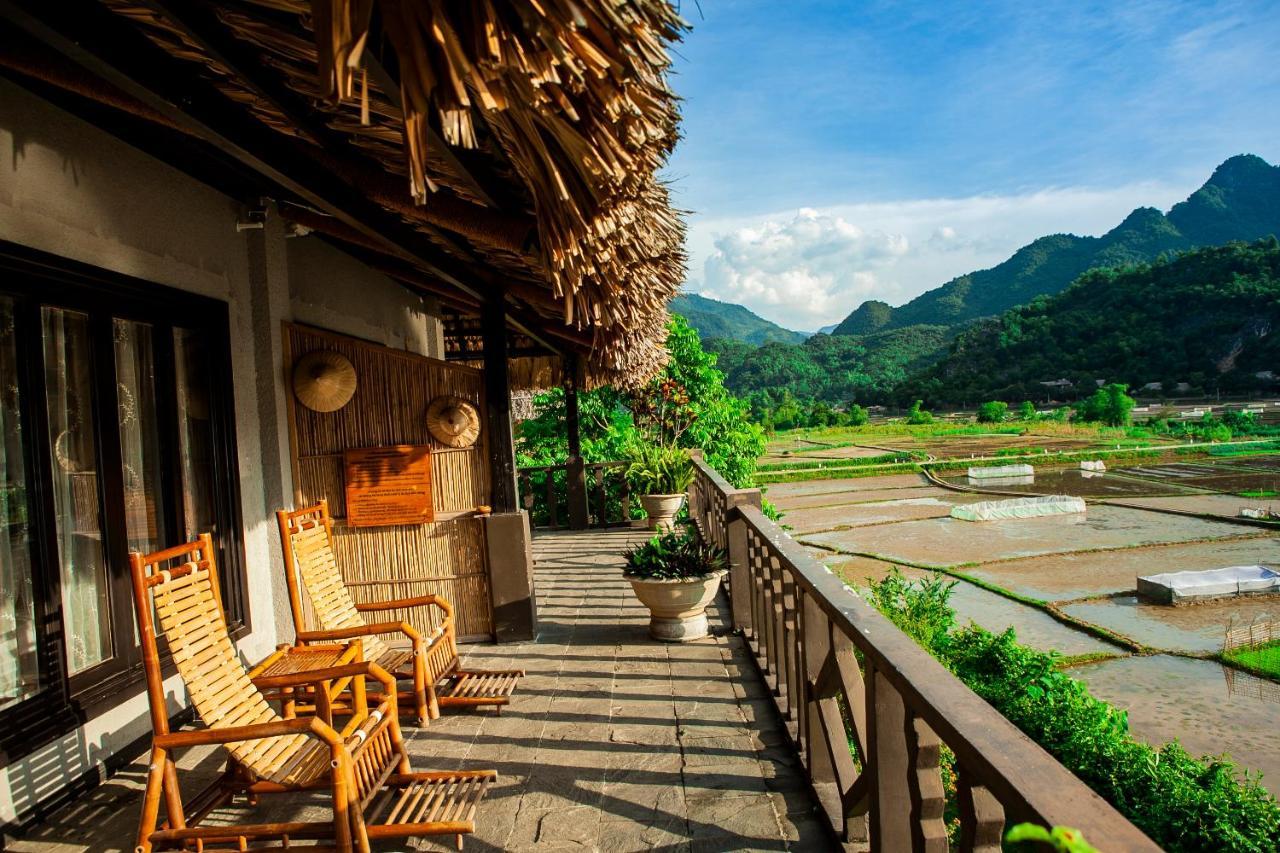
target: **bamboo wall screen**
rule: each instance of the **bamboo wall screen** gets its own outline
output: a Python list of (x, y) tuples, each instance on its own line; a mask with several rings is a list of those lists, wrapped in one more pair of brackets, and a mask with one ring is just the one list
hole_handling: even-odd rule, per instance
[[(335, 550), (339, 566), (356, 601), (394, 599), (439, 592), (454, 602), (460, 639), (489, 639), (492, 634), (491, 601), (482, 523), (474, 508), (488, 503), (488, 469), (485, 432), (472, 448), (448, 448), (433, 439), (427, 429), (426, 411), (429, 402), (438, 395), (454, 395), (472, 402), (484, 413), (482, 372), (301, 325), (285, 324), (284, 341), (295, 499), (299, 507), (327, 498), (335, 524)], [(352, 528), (345, 524), (343, 450), (399, 444), (430, 445), (436, 521), (422, 525)], [(291, 390), (294, 359), (317, 349), (330, 349), (347, 357), (356, 369), (357, 385), (352, 401), (334, 413), (317, 413), (298, 403)], [(419, 608), (414, 611), (387, 611), (377, 614), (377, 621), (405, 620), (428, 632), (436, 627), (421, 620), (435, 617), (436, 608)]]

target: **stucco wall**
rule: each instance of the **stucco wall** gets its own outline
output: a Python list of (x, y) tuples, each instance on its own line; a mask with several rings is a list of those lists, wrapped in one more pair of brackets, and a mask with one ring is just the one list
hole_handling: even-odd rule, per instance
[[(272, 512), (292, 497), (284, 404), (281, 323), (303, 322), (438, 356), (441, 336), (436, 306), (411, 294), (315, 237), (287, 238), (274, 215), (263, 230), (236, 232), (240, 204), (7, 82), (0, 79), (0, 238), (95, 266), (225, 301), (229, 309), (245, 552), (252, 633), (239, 644), (245, 657), (258, 660), (288, 636), (289, 619)], [(48, 747), (0, 769), (0, 824), (12, 822), (63, 784), (92, 770), (113, 752), (149, 731), (145, 700), (139, 693)], [(165, 683), (174, 712), (180, 707), (180, 685), (175, 679)]]

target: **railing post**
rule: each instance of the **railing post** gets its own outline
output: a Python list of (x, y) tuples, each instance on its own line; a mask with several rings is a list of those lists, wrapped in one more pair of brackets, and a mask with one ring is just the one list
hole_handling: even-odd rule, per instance
[(727, 496), (726, 516), (728, 520), (727, 530), (728, 552), (730, 563), (730, 594), (733, 625), (735, 629), (748, 629), (752, 627), (750, 561), (747, 526), (736, 507), (745, 506), (761, 507), (761, 494), (759, 489), (736, 490)]
[(910, 718), (902, 697), (888, 679), (880, 671), (870, 671), (867, 678), (870, 771), (873, 791), (870, 812), (870, 838), (872, 851), (904, 851), (912, 849), (911, 809), (912, 803), (908, 775), (914, 771), (910, 762), (906, 729)]

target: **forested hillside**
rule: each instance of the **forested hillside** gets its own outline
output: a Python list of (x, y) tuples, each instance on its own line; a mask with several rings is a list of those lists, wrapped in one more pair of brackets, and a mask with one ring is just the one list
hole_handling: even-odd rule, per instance
[(692, 293), (680, 293), (672, 300), (669, 307), (671, 312), (683, 316), (704, 340), (710, 338), (728, 338), (757, 345), (773, 341), (788, 343), (800, 343), (807, 335), (786, 329), (760, 317), (741, 305), (723, 302)]
[(1249, 241), (1280, 233), (1280, 169), (1253, 155), (1238, 155), (1223, 162), (1199, 190), (1164, 214), (1152, 208), (1137, 208), (1120, 225), (1098, 238), (1059, 234), (1042, 237), (1017, 251), (1011, 258), (992, 268), (962, 275), (895, 309), (880, 301), (865, 302), (840, 324), (833, 334), (861, 334), (918, 324), (954, 325), (993, 315), (1041, 295), (1058, 293), (1086, 270), (1151, 261), (1162, 253), (1241, 240)]
[(893, 388), (941, 354), (951, 332), (941, 326), (914, 326), (863, 336), (837, 336), (818, 334), (797, 345), (771, 343), (758, 347), (723, 338), (707, 340), (706, 347), (720, 356), (718, 366), (726, 374), (726, 386), (740, 397), (766, 391), (776, 397), (786, 393), (803, 400), (817, 399), (831, 403), (876, 402), (886, 398)]
[(1044, 382), (1066, 378), (1086, 394), (1098, 379), (1138, 387), (1158, 381), (1171, 390), (1182, 381), (1195, 393), (1241, 393), (1274, 388), (1270, 371), (1280, 371), (1280, 243), (1273, 237), (1250, 244), (1236, 243), (1193, 251), (1128, 268), (1091, 270), (1059, 295), (1037, 297), (1028, 304), (961, 331), (944, 358), (903, 384), (894, 395), (900, 400), (921, 398), (931, 405), (990, 399), (1043, 399), (1049, 394)]

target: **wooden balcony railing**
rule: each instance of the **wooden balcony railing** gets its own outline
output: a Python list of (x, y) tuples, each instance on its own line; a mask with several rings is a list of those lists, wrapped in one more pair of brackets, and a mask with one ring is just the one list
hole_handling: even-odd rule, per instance
[(689, 494), (689, 514), (705, 540), (728, 550), (731, 566), (728, 585), (734, 626), (743, 632), (833, 828), (848, 842), (869, 842), (872, 851), (947, 851), (948, 840), (944, 816), (946, 797), (941, 767), (943, 746), (953, 753), (961, 851), (1000, 851), (1004, 827), (1022, 822), (1077, 828), (1097, 848), (1109, 851), (1156, 851), (1160, 849), (1110, 805), (950, 673), (926, 651), (851, 590), (762, 513), (759, 489), (733, 489), (718, 473), (699, 459)]
[(630, 489), (624, 474), (628, 463), (619, 461), (588, 463), (577, 460), (555, 465), (523, 467), (519, 469), (517, 475), (521, 504), (528, 511), (533, 527), (543, 529), (582, 529), (621, 526), (630, 523), (631, 499)]

